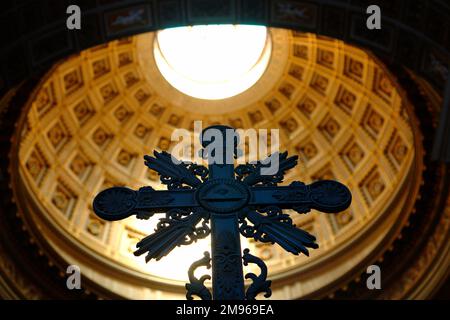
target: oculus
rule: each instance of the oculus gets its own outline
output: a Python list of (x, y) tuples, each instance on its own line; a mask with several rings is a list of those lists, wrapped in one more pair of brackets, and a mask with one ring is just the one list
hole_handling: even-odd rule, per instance
[(261, 77), (269, 64), (271, 53), (271, 40), (267, 28), (262, 26), (240, 25), (199, 25), (166, 29), (158, 32), (155, 38), (153, 53), (158, 69), (166, 80), (175, 88), (185, 94), (195, 98), (211, 100), (218, 100), (228, 98), (240, 94), (255, 84)]

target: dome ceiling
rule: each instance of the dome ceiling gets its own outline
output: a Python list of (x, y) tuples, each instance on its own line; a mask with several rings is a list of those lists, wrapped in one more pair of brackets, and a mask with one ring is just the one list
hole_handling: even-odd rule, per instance
[[(362, 261), (378, 244), (395, 224), (406, 199), (399, 191), (406, 187), (409, 177), (414, 174), (415, 134), (403, 93), (387, 70), (369, 53), (336, 40), (280, 29), (270, 29), (272, 52), (266, 71), (257, 83), (241, 94), (222, 100), (203, 100), (190, 97), (173, 88), (160, 73), (153, 57), (154, 33), (143, 34), (86, 50), (54, 66), (37, 88), (28, 105), (28, 112), (18, 127), (20, 140), (18, 169), (22, 182), (23, 192), (31, 196), (34, 209), (28, 213), (44, 232), (50, 245), (69, 262), (81, 265), (89, 277), (107, 288), (130, 298), (182, 298), (188, 266), (209, 248), (208, 238), (195, 245), (178, 248), (169, 256), (158, 262), (145, 263), (143, 257), (133, 257), (136, 242), (153, 230), (157, 217), (147, 221), (128, 219), (121, 222), (107, 223), (98, 219), (93, 213), (91, 205), (94, 195), (107, 187), (125, 185), (134, 189), (148, 184), (160, 190), (159, 176), (144, 166), (142, 155), (152, 153), (153, 149), (170, 151), (172, 131), (176, 128), (193, 129), (193, 121), (202, 120), (204, 127), (213, 124), (228, 124), (237, 128), (280, 128), (281, 149), (300, 156), (300, 164), (287, 175), (286, 184), (296, 179), (308, 183), (320, 179), (335, 179), (347, 185), (353, 193), (353, 203), (348, 210), (337, 215), (329, 215), (313, 212), (307, 215), (292, 214), (295, 223), (318, 237), (320, 248), (311, 252), (311, 257), (292, 256), (277, 246), (248, 242), (244, 243), (266, 261), (275, 286), (274, 298), (300, 297), (319, 289), (348, 271), (349, 266), (334, 260), (337, 253), (352, 249), (360, 239), (373, 240), (364, 251), (353, 252), (350, 264)], [(287, 290), (276, 290), (276, 284), (294, 276), (298, 281)], [(311, 271), (319, 265), (328, 263), (336, 265), (331, 274)], [(295, 275), (298, 271), (305, 275), (302, 280)]]

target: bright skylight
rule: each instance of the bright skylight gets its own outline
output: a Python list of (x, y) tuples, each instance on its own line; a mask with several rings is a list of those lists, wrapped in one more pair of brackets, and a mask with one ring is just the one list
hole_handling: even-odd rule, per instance
[(167, 29), (157, 32), (154, 48), (154, 54), (157, 66), (164, 77), (173, 87), (190, 96), (202, 99), (216, 100), (231, 97), (243, 92), (256, 83), (264, 72), (270, 60), (271, 44), (266, 27), (260, 26), (236, 25), (203, 25), (201, 26), (183, 27)]

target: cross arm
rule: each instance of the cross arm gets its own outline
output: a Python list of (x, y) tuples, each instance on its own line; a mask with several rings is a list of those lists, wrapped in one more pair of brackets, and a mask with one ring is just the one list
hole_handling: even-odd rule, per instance
[(181, 208), (191, 208), (198, 207), (198, 203), (195, 197), (195, 189), (189, 189), (167, 190), (159, 191), (149, 187), (143, 187), (136, 191), (125, 187), (114, 187), (101, 191), (94, 199), (93, 204), (93, 208), (96, 215), (105, 220), (111, 221), (122, 220), (134, 214), (139, 218), (146, 219), (156, 213), (161, 213), (166, 212), (172, 209)]
[(251, 199), (248, 206), (262, 207), (269, 206), (276, 206), (283, 209), (293, 209), (300, 213), (304, 213), (308, 212), (312, 209), (328, 213), (338, 213), (348, 208), (351, 203), (352, 196), (348, 188), (344, 185), (336, 181), (328, 180), (323, 180), (307, 185), (301, 182), (294, 182), (288, 186), (259, 186), (251, 187)]

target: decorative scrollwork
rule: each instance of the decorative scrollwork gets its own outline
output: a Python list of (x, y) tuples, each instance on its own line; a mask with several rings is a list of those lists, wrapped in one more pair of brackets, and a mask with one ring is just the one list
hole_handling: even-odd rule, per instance
[[(248, 238), (254, 238), (256, 241), (273, 243), (277, 243), (287, 251), (297, 255), (301, 252), (308, 256), (310, 255), (307, 247), (312, 248), (318, 248), (318, 246), (315, 242), (316, 238), (312, 235), (305, 231), (296, 227), (292, 222), (292, 219), (279, 208), (274, 206), (270, 206), (266, 208), (260, 209), (256, 211), (249, 210), (245, 212), (241, 213), (239, 220), (240, 224), (239, 230), (242, 235)], [(253, 225), (249, 225), (246, 220), (250, 221)]]
[(165, 174), (160, 174), (160, 179), (161, 183), (167, 185), (167, 189), (169, 190), (186, 189), (191, 189), (191, 187), (184, 184), (182, 180), (182, 179), (171, 177), (173, 176), (163, 175)]
[[(264, 160), (237, 166), (235, 170), (236, 175), (238, 180), (250, 186), (258, 185), (261, 186), (275, 186), (279, 183), (283, 181), (284, 175), (286, 171), (296, 166), (297, 162), (298, 156), (287, 157), (288, 155), (287, 151), (281, 154), (277, 152), (273, 154)], [(263, 169), (268, 169), (273, 163), (275, 157), (277, 157), (276, 161), (278, 161), (278, 169), (275, 173), (266, 175), (261, 173)]]
[(320, 181), (317, 181), (309, 185), (310, 194), (310, 198), (313, 204), (313, 208), (316, 208), (321, 211), (325, 212), (334, 213), (342, 211), (346, 209), (350, 204), (352, 200), (352, 196), (350, 190), (344, 185), (336, 181), (328, 180), (324, 180)]
[[(198, 186), (207, 179), (208, 174), (208, 170), (206, 167), (193, 163), (180, 161), (176, 159), (171, 155), (165, 151), (161, 152), (154, 151), (154, 157), (146, 155), (144, 157), (146, 166), (155, 171), (160, 175), (160, 181), (167, 186), (168, 190), (191, 189)], [(197, 176), (198, 176), (202, 179), (200, 180)]]
[[(143, 186), (138, 191), (138, 199), (140, 203), (150, 203), (153, 205), (166, 205), (174, 201), (174, 198), (167, 194), (161, 194), (155, 195), (155, 191), (152, 187), (148, 186)], [(135, 209), (136, 217), (140, 219), (146, 220), (153, 216), (158, 210), (153, 211), (148, 209), (146, 210)]]
[[(168, 211), (165, 218), (161, 218), (156, 227), (155, 232), (161, 231), (162, 229), (167, 228), (172, 226), (179, 227), (178, 223), (182, 224), (188, 221), (193, 219), (188, 217), (191, 214), (192, 210), (188, 209), (182, 209), (176, 208)], [(200, 213), (203, 219), (200, 226), (196, 226), (192, 229), (190, 233), (186, 233), (184, 238), (181, 240), (179, 245), (187, 245), (191, 244), (199, 239), (202, 239), (206, 237), (210, 234), (210, 229), (208, 225), (209, 215), (208, 213), (204, 211)]]
[[(206, 237), (210, 234), (210, 229), (208, 225), (209, 215), (207, 212), (198, 209), (194, 210), (186, 209), (171, 209), (166, 213), (165, 217), (160, 219), (154, 233), (141, 240), (137, 245), (138, 249), (133, 253), (137, 256), (147, 252), (146, 262), (153, 258), (158, 260), (167, 254), (177, 246), (190, 244)], [(196, 225), (203, 219), (200, 226)]]
[(187, 162), (183, 162), (183, 165), (193, 174), (201, 178), (201, 179), (204, 183), (206, 181), (209, 174), (209, 170), (204, 166), (196, 164), (197, 163)]
[[(306, 188), (304, 183), (299, 181), (294, 181), (288, 186), (295, 188), (301, 187), (301, 189), (294, 190), (289, 192), (279, 192), (274, 194), (273, 197), (281, 201), (285, 200), (290, 201), (295, 201), (296, 199), (303, 198), (308, 194), (308, 190)], [(293, 206), (292, 209), (297, 212), (303, 214), (307, 213), (311, 211), (310, 207), (306, 205), (301, 205), (299, 206)]]
[(257, 210), (265, 216), (261, 215), (263, 221), (259, 221), (253, 220), (257, 222), (250, 226), (247, 222), (248, 213), (240, 216), (239, 220), (240, 224), (239, 230), (242, 235), (248, 238), (253, 238), (257, 241), (265, 243), (274, 243), (273, 239), (266, 233), (265, 234), (259, 224), (263, 223), (278, 222), (286, 224), (290, 226), (293, 225), (292, 220), (288, 214), (284, 214), (280, 208), (275, 206), (270, 206)]
[(211, 267), (211, 260), (209, 252), (204, 252), (204, 257), (199, 260), (194, 262), (190, 267), (188, 271), (188, 275), (190, 283), (185, 284), (186, 291), (187, 289), (186, 298), (189, 300), (193, 300), (193, 294), (199, 297), (203, 300), (211, 300), (212, 297), (210, 292), (204, 284), (205, 281), (211, 279), (211, 275), (202, 275), (199, 279), (195, 277), (194, 272), (199, 267), (204, 266), (208, 269), (212, 268)]
[(259, 162), (255, 164), (248, 163), (244, 165), (240, 165), (236, 167), (235, 172), (239, 181), (245, 181), (246, 177), (251, 177), (245, 182), (249, 185), (273, 186), (278, 185), (278, 183), (282, 182), (284, 177), (283, 174), (267, 175), (261, 175), (260, 173), (262, 166)]
[(120, 220), (126, 218), (130, 216), (135, 212), (135, 208), (137, 203), (137, 192), (133, 190), (123, 187), (114, 187), (102, 191), (94, 198), (93, 205), (94, 212), (103, 219), (110, 221)]
[[(273, 194), (274, 198), (280, 201), (292, 202), (292, 209), (293, 209), (300, 213), (307, 213), (312, 209), (316, 209), (323, 212), (332, 213), (340, 212), (348, 208), (352, 199), (351, 191), (343, 184), (332, 180), (321, 180), (308, 185), (298, 181), (296, 181), (290, 184), (291, 189), (289, 191), (283, 190), (278, 191)], [(293, 205), (296, 203), (304, 203), (301, 205)]]
[(271, 280), (267, 280), (267, 267), (263, 261), (259, 258), (250, 254), (250, 250), (245, 248), (243, 258), (243, 263), (246, 267), (250, 263), (256, 264), (260, 269), (261, 271), (259, 276), (253, 273), (248, 273), (245, 275), (245, 279), (252, 279), (252, 284), (248, 288), (246, 292), (245, 296), (247, 300), (255, 300), (256, 296), (260, 293), (265, 292), (264, 297), (269, 298), (272, 293), (270, 286), (271, 286)]
[(239, 248), (239, 243), (233, 233), (234, 232), (225, 231), (215, 235), (217, 237), (212, 241), (217, 241), (217, 245), (213, 244), (215, 248), (214, 256), (213, 256), (215, 268), (217, 275), (215, 279), (214, 290), (214, 297), (220, 296), (221, 299), (225, 300), (244, 299), (244, 293), (240, 287), (243, 282), (242, 275), (242, 268), (236, 268), (237, 264), (241, 264), (241, 256)]

